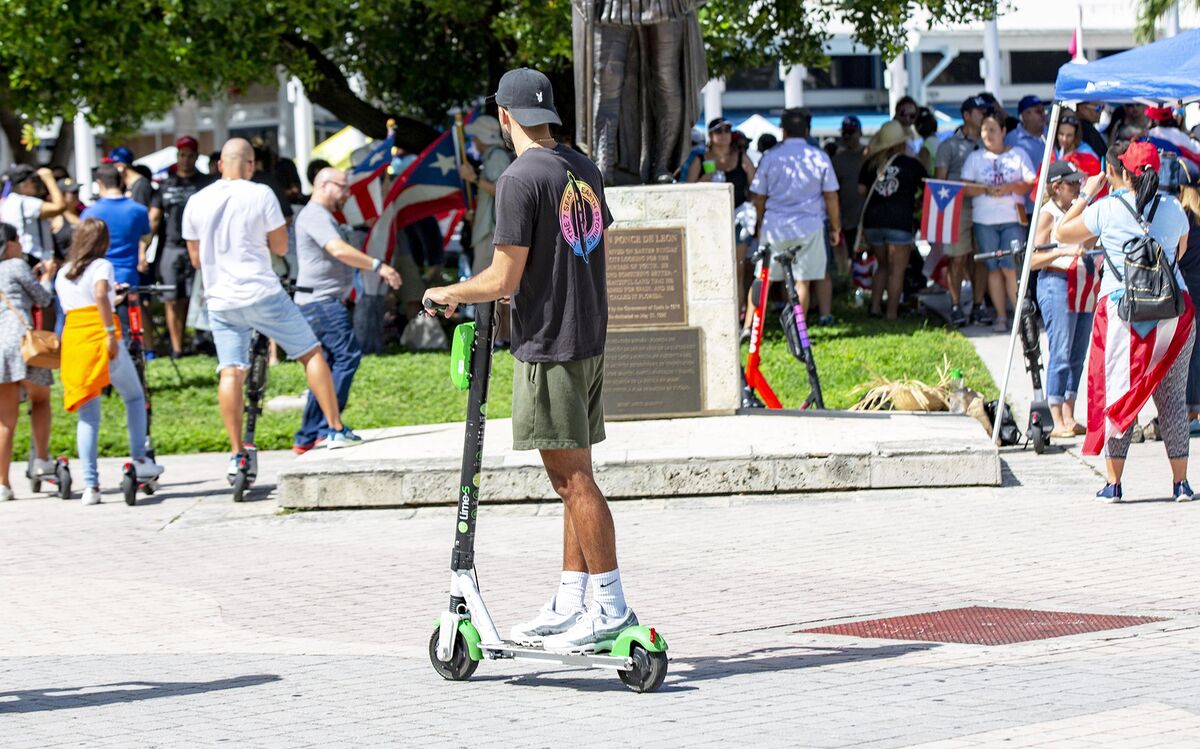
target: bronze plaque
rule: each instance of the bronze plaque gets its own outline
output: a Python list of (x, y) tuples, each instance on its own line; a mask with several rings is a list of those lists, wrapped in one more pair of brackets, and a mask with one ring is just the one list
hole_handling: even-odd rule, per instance
[(610, 329), (652, 326), (682, 326), (687, 324), (684, 229), (680, 228), (627, 228), (606, 231), (606, 263)]
[(659, 330), (609, 330), (606, 343), (603, 400), (606, 418), (639, 418), (690, 415), (699, 415), (703, 410), (703, 378), (701, 332), (700, 328), (676, 328)]

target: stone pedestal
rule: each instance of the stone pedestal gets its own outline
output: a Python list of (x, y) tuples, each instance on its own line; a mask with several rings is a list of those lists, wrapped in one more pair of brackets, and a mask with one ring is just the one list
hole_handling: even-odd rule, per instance
[[(730, 184), (694, 184), (608, 188), (604, 193), (615, 222), (609, 230), (619, 235), (624, 230), (662, 230), (656, 238), (650, 231), (639, 232), (644, 253), (666, 252), (672, 237), (682, 233), (683, 261), (647, 265), (654, 268), (632, 283), (645, 283), (648, 299), (669, 298), (676, 278), (664, 279), (661, 274), (682, 275), (683, 314), (667, 308), (660, 319), (648, 319), (644, 325), (621, 314), (620, 303), (612, 300), (618, 265), (610, 253), (610, 340), (627, 342), (619, 350), (633, 350), (629, 339), (650, 339), (669, 337), (682, 346), (699, 339), (699, 372), (681, 372), (677, 365), (653, 371), (653, 367), (643, 367), (646, 392), (652, 397), (658, 381), (679, 392), (677, 399), (658, 398), (659, 407), (648, 406), (641, 412), (607, 413), (609, 401), (606, 396), (606, 419), (662, 417), (669, 415), (709, 415), (732, 414), (740, 405), (738, 296), (733, 215), (733, 190)], [(622, 364), (606, 357), (606, 369), (610, 371)], [(688, 361), (687, 356), (671, 356), (673, 362)], [(699, 381), (698, 403), (693, 391)], [(621, 280), (626, 290), (631, 281)], [(637, 399), (630, 397), (625, 403), (635, 403)], [(664, 413), (662, 403), (670, 404)]]

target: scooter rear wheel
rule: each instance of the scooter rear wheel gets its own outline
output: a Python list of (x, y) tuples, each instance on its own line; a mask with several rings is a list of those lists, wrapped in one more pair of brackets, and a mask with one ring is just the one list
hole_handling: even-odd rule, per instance
[(123, 477), (122, 482), (122, 490), (125, 502), (128, 506), (132, 506), (136, 505), (137, 485), (136, 477), (127, 472)]
[(429, 656), (434, 669), (442, 678), (452, 681), (461, 681), (469, 679), (473, 674), (478, 666), (478, 661), (472, 660), (469, 655), (466, 643), (461, 635), (456, 632), (450, 662), (441, 661), (437, 655), (437, 649), (440, 633), (440, 628), (434, 628), (429, 644)]
[(633, 662), (633, 668), (627, 671), (618, 671), (619, 677), (624, 684), (633, 691), (640, 693), (653, 692), (660, 688), (664, 681), (668, 670), (668, 660), (665, 652), (650, 653), (637, 642), (630, 644), (630, 657)]

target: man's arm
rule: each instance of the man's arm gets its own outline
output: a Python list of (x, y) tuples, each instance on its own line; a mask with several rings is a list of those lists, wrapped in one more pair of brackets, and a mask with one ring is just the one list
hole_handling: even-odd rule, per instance
[(340, 262), (363, 271), (379, 273), (381, 277), (391, 288), (396, 289), (401, 286), (401, 278), (398, 272), (392, 267), (355, 248), (340, 238), (331, 240), (324, 245), (323, 249)]
[(518, 286), (523, 274), (528, 256), (529, 248), (515, 245), (496, 245), (492, 263), (479, 274), (465, 281), (456, 284), (428, 289), (423, 297), (437, 304), (447, 305), (444, 315), (450, 318), (458, 305), (488, 302), (513, 295)]
[(67, 207), (65, 199), (56, 182), (50, 169), (44, 167), (37, 169), (37, 174), (42, 180), (47, 189), (48, 195), (47, 200), (43, 201), (40, 210), (39, 218), (48, 219), (59, 215), (65, 211)]
[(756, 211), (755, 225), (752, 237), (759, 238), (766, 208), (767, 197), (753, 192), (752, 198)]
[(152, 235), (156, 234), (162, 218), (163, 213), (161, 208), (153, 206), (149, 208), (148, 216), (151, 229), (150, 230), (150, 234)]
[(841, 222), (839, 202), (838, 200), (839, 194), (837, 191), (827, 191), (822, 193), (827, 213), (830, 229), (830, 242), (835, 245), (840, 243), (841, 235)]
[(288, 240), (287, 225), (286, 223), (269, 232), (267, 236), (269, 251), (276, 256), (282, 257), (286, 255), (288, 250)]

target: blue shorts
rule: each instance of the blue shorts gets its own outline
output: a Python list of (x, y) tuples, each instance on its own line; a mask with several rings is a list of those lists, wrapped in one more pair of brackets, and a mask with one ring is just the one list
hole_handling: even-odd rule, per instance
[(894, 245), (910, 245), (914, 243), (915, 236), (913, 232), (898, 229), (888, 228), (864, 228), (864, 235), (866, 240), (869, 245), (877, 247), (887, 244)]
[[(972, 225), (978, 253), (993, 252), (1011, 247), (1014, 240), (1023, 248), (1026, 240), (1026, 226), (1015, 223), (990, 225), (977, 223)], [(1015, 270), (1015, 259), (1011, 254), (1000, 258), (990, 258), (986, 260), (986, 265), (989, 272), (1004, 269)]]
[(252, 333), (256, 331), (274, 340), (287, 354), (290, 359), (298, 359), (321, 345), (297, 306), (283, 290), (277, 294), (247, 306), (229, 310), (209, 310), (211, 329), (218, 358), (218, 372), (229, 367), (249, 369), (249, 352)]

